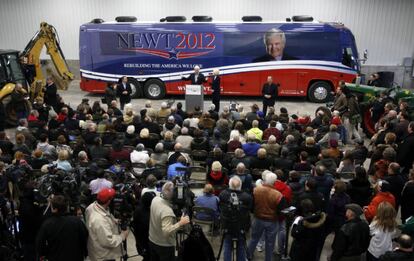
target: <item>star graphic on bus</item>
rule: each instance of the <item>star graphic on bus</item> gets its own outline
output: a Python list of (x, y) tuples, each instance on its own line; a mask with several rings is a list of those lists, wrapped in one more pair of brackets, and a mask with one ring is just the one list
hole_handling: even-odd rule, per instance
[(169, 56), (169, 59), (174, 59), (178, 60), (178, 56), (180, 52), (179, 51), (177, 52), (174, 47), (173, 49), (172, 49), (168, 52)]

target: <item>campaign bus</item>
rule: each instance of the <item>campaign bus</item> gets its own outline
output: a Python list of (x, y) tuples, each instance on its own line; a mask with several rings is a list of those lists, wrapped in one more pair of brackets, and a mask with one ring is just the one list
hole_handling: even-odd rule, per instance
[(201, 68), (200, 72), (207, 76), (207, 82), (203, 84), (205, 94), (211, 94), (211, 74), (214, 69), (219, 69), (221, 80), (221, 94), (229, 96), (261, 96), (262, 87), (268, 76), (273, 76), (273, 82), (279, 83), (278, 96), (287, 96), (307, 97), (314, 102), (325, 102), (341, 80), (354, 82), (360, 70), (358, 52), (354, 37), (351, 31), (341, 23), (309, 22), (116, 22), (99, 22), (80, 25), (80, 54), (81, 90), (94, 93), (103, 93), (108, 83), (117, 82), (123, 76), (127, 76), (132, 87), (134, 97), (143, 96), (152, 99), (162, 99), (166, 94), (175, 95), (184, 94), (187, 82), (182, 78), (188, 76), (196, 65)]

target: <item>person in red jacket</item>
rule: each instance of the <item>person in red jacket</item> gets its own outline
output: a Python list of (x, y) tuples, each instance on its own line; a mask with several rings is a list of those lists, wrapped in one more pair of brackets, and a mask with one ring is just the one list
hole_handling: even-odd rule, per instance
[(376, 194), (373, 198), (368, 206), (364, 206), (364, 215), (368, 222), (371, 222), (375, 216), (379, 204), (384, 201), (389, 202), (395, 209), (396, 205), (395, 198), (390, 192), (390, 187), (391, 189), (389, 182), (388, 182), (384, 180), (379, 180), (375, 186)]

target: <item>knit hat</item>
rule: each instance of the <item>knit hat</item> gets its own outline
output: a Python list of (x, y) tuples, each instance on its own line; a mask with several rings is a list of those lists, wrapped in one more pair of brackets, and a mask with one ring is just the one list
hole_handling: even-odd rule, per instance
[(362, 209), (358, 204), (353, 203), (345, 205), (345, 209), (347, 210), (348, 209), (355, 213), (356, 216), (361, 216), (363, 214), (363, 210)]
[(97, 199), (98, 203), (102, 204), (106, 204), (106, 203), (114, 198), (116, 193), (114, 189), (110, 188), (103, 188), (97, 195)]

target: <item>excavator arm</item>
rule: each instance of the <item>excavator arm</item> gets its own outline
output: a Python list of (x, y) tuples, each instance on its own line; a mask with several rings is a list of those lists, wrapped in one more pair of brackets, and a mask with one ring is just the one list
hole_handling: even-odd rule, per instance
[(34, 36), (27, 45), (21, 55), (21, 57), (28, 57), (29, 63), (34, 65), (36, 74), (35, 79), (35, 83), (43, 85), (45, 81), (45, 78), (42, 71), (40, 59), (41, 51), (45, 45), (47, 53), (51, 58), (58, 74), (60, 75), (60, 79), (55, 79), (57, 86), (63, 89), (67, 89), (70, 81), (74, 79), (74, 75), (70, 71), (67, 64), (63, 53), (60, 46), (58, 35), (56, 30), (53, 26), (46, 23), (45, 21), (40, 24), (40, 29)]

